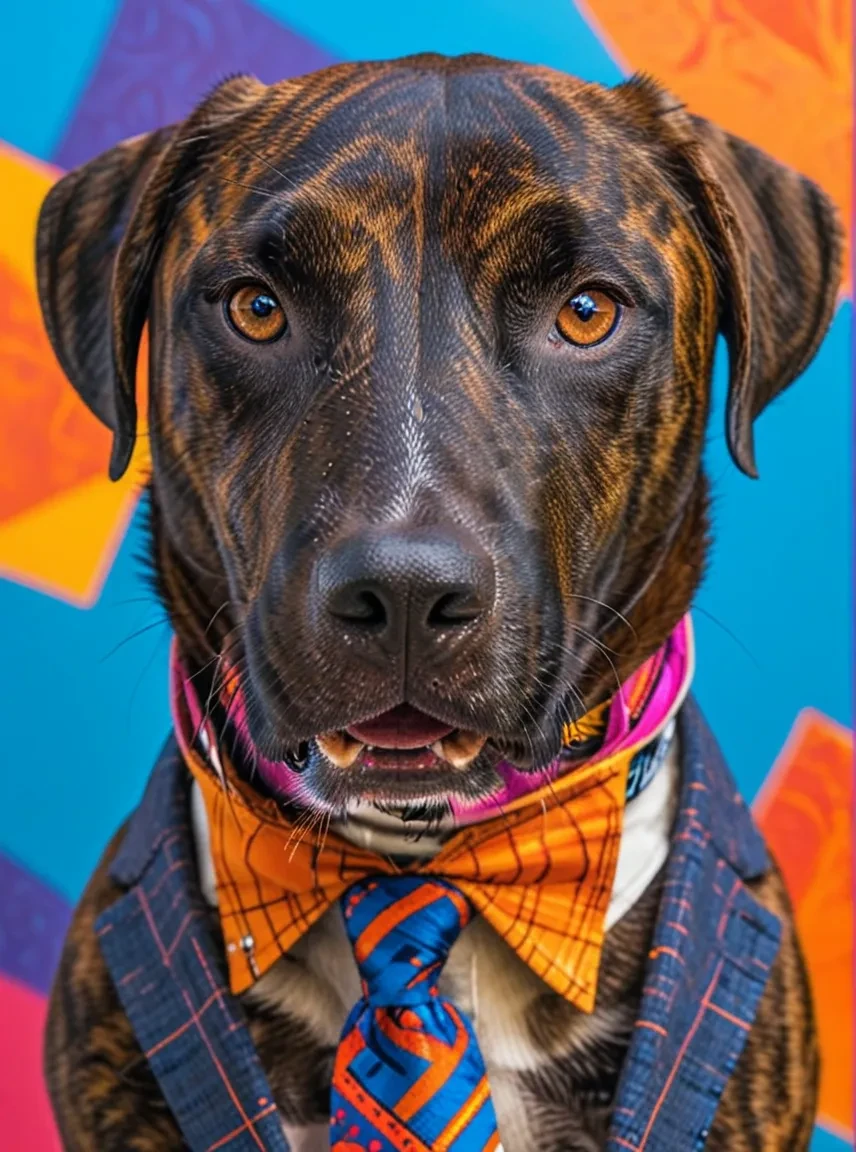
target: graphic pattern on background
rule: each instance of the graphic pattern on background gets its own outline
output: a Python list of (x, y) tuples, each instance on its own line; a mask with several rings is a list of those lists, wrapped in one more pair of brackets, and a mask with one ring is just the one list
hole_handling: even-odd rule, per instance
[[(35, 296), (33, 238), (41, 198), (56, 176), (124, 138), (180, 118), (224, 75), (245, 70), (271, 82), (340, 60), (396, 56), (419, 50), (478, 51), (555, 66), (592, 80), (613, 84), (635, 68), (653, 73), (696, 113), (709, 116), (820, 181), (850, 220), (852, 115), (851, 12), (847, 0), (649, 0), (532, 0), (524, 6), (508, 0), (441, 0), (403, 10), (397, 0), (370, 0), (357, 9), (341, 0), (89, 0), (81, 6), (48, 0), (4, 13), (0, 27), (0, 600), (6, 645), (0, 778), (0, 1147), (43, 1152), (59, 1148), (41, 1080), (40, 1050), (47, 995), (70, 911), (109, 836), (136, 802), (168, 727), (166, 679), (169, 630), (147, 587), (139, 559), (145, 548), (139, 492), (148, 461), (144, 434), (130, 475), (116, 486), (105, 478), (110, 439), (65, 382), (43, 332)], [(757, 437), (761, 482), (746, 481), (729, 462), (723, 437), (724, 362), (718, 362), (707, 462), (715, 493), (713, 563), (696, 605), (697, 694), (782, 866), (793, 896), (815, 988), (825, 1069), (815, 1152), (852, 1148), (852, 812), (850, 432), (849, 362), (852, 304), (845, 298), (816, 362), (760, 421)]]

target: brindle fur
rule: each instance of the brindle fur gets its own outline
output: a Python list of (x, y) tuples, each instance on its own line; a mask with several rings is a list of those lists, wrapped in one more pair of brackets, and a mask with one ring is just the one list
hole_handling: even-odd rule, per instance
[[(685, 110), (647, 79), (606, 90), (550, 71), (478, 57), (423, 56), (386, 64), (345, 65), (269, 87), (242, 76), (221, 84), (184, 123), (125, 143), (60, 181), (42, 208), (38, 244), (40, 294), (48, 332), (69, 379), (115, 435), (110, 474), (119, 477), (130, 460), (136, 430), (135, 370), (142, 329), (149, 322), (152, 544), (158, 585), (190, 666), (202, 673), (224, 652), (244, 672), (254, 741), (273, 757), (316, 735), (406, 700), (452, 724), (488, 732), (492, 738), (468, 777), (471, 790), (486, 786), (498, 748), (536, 767), (556, 753), (564, 718), (597, 700), (660, 644), (688, 607), (701, 577), (707, 545), (707, 494), (701, 463), (715, 336), (724, 332), (731, 353), (727, 435), (737, 465), (755, 475), (752, 420), (809, 363), (828, 324), (838, 291), (839, 231), (830, 202), (813, 184)], [(494, 608), (437, 663), (399, 655), (377, 662), (360, 642), (345, 646), (312, 602), (316, 560), (354, 530), (398, 521), (430, 530), (459, 524), (491, 558), (497, 591)], [(77, 909), (52, 997), (46, 1058), (49, 1089), (68, 1149), (180, 1148), (181, 1141), (118, 1004), (92, 929), (95, 915), (119, 894), (106, 872), (114, 841)], [(539, 1127), (505, 1148), (588, 1149), (602, 1146), (611, 1095), (638, 1001), (657, 897), (656, 884), (608, 934), (593, 1026), (611, 1020), (602, 1041), (589, 1043), (578, 1013), (545, 991), (527, 1010), (527, 1027), (549, 1066), (517, 1080)], [(708, 1149), (805, 1149), (814, 1115), (817, 1060), (810, 999), (787, 898), (776, 870), (752, 885), (756, 897), (784, 920), (784, 942), (743, 1055), (723, 1095)], [(285, 1120), (322, 1121), (331, 1050), (257, 992), (245, 998), (253, 1032)], [(585, 352), (550, 342), (551, 322), (568, 295), (585, 285), (603, 286), (627, 304), (616, 336)], [(222, 321), (222, 297), (241, 279), (272, 284), (292, 323), (285, 343), (245, 344)], [(335, 780), (316, 754), (305, 771), (319, 807), (329, 807), (366, 780)]]

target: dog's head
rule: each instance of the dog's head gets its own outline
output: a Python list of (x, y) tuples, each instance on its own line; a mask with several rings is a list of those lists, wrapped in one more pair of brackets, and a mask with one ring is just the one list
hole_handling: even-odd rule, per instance
[(347, 65), (269, 87), (244, 77), (222, 83), (184, 123), (124, 143), (61, 180), (44, 203), (37, 240), (41, 301), (52, 342), (71, 383), (114, 434), (111, 476), (126, 470), (136, 434), (135, 369), (141, 333), (148, 321), (154, 548), (160, 585), (186, 658), (200, 672), (223, 652), (241, 678), (252, 741), (267, 757), (296, 759), (314, 800), (327, 807), (358, 797), (412, 800), (490, 789), (500, 752), (523, 767), (542, 767), (559, 749), (563, 722), (603, 696), (662, 642), (689, 605), (703, 567), (706, 527), (701, 459), (716, 336), (723, 331), (730, 349), (727, 437), (737, 465), (754, 475), (752, 420), (807, 365), (828, 325), (839, 285), (839, 233), (828, 198), (810, 182), (685, 111), (651, 82), (636, 79), (609, 91), (550, 71), (487, 59), (423, 56), (390, 63)]

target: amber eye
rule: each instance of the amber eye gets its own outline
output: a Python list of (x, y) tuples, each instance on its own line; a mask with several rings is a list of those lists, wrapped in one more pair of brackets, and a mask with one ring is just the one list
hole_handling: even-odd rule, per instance
[(561, 309), (556, 320), (556, 326), (561, 336), (570, 343), (581, 346), (591, 346), (605, 339), (614, 330), (619, 314), (619, 305), (603, 292), (596, 289), (587, 289), (573, 296)]
[(227, 301), (227, 314), (233, 326), (244, 337), (255, 342), (267, 342), (277, 339), (284, 331), (287, 323), (283, 309), (275, 297), (266, 289), (259, 285), (246, 285), (235, 292)]

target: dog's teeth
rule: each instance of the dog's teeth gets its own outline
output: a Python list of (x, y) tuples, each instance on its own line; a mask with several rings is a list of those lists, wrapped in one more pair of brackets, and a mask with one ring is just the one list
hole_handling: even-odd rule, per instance
[(457, 729), (453, 733), (434, 743), (431, 747), (437, 756), (445, 760), (458, 770), (466, 767), (478, 756), (487, 740), (486, 735), (464, 729)]
[(355, 740), (346, 733), (339, 731), (326, 733), (317, 737), (316, 741), (323, 754), (337, 767), (343, 769), (351, 767), (355, 762), (365, 746), (362, 742)]

